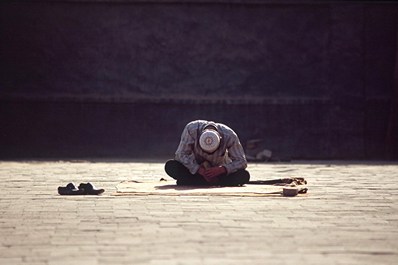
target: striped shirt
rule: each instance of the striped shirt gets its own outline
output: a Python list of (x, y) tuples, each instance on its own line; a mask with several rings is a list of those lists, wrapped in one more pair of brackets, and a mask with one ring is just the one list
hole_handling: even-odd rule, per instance
[(202, 120), (197, 120), (191, 122), (186, 125), (182, 133), (180, 143), (175, 154), (175, 159), (183, 164), (193, 174), (197, 173), (201, 164), (205, 162), (209, 163), (211, 167), (218, 166), (224, 166), (226, 169), (228, 174), (235, 172), (240, 169), (245, 169), (247, 166), (247, 162), (243, 148), (236, 133), (232, 129), (225, 125), (220, 123), (215, 123), (217, 130), (221, 137), (220, 147), (212, 154), (208, 154), (201, 149), (199, 145), (199, 138), (203, 130), (210, 122)]

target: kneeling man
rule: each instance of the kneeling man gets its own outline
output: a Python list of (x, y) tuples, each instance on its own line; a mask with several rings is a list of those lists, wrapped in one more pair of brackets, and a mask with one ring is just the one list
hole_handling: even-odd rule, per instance
[(168, 160), (165, 165), (165, 170), (168, 175), (177, 180), (177, 185), (205, 185), (210, 186), (214, 185), (223, 186), (240, 186), (249, 182), (250, 174), (246, 169), (247, 163), (243, 148), (236, 133), (226, 125), (209, 121), (201, 120), (197, 120), (189, 123), (184, 128), (178, 148), (175, 154), (175, 160)]

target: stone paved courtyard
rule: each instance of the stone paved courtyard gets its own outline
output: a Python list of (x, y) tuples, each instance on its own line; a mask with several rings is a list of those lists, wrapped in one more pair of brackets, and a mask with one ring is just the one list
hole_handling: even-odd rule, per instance
[[(115, 187), (119, 182), (127, 180), (145, 180), (152, 181), (167, 177), (163, 170), (163, 161), (17, 161), (2, 161), (0, 165), (0, 180), (2, 184), (0, 206), (0, 264), (215, 264), (398, 264), (398, 164), (323, 162), (307, 162), (248, 164), (253, 180), (271, 179), (294, 176), (307, 178), (309, 194), (291, 198), (285, 197), (174, 196), (114, 196)], [(57, 187), (72, 182), (76, 184), (89, 181), (107, 190), (102, 196), (61, 196), (57, 194)]]

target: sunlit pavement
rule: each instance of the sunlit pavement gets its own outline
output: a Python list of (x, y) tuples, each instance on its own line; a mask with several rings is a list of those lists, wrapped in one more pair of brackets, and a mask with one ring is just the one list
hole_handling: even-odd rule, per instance
[[(339, 162), (335, 161), (249, 164), (248, 168), (253, 180), (270, 179), (285, 177), (304, 177), (308, 182), (308, 194), (295, 197), (171, 196), (114, 196), (116, 183), (127, 180), (143, 180), (152, 181), (167, 177), (163, 170), (163, 162), (149, 161), (134, 162), (130, 161), (99, 161), (95, 162), (81, 161), (20, 161), (16, 162), (0, 162), (0, 264), (187, 264), (391, 264), (398, 264), (398, 164)], [(106, 191), (102, 196), (59, 196), (56, 188), (70, 183), (90, 182)]]

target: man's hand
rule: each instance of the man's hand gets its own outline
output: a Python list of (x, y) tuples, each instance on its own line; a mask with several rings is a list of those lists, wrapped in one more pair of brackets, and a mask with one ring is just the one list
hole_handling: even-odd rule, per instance
[(213, 167), (206, 169), (204, 167), (200, 167), (198, 171), (199, 174), (203, 176), (206, 180), (207, 182), (212, 183), (217, 182), (218, 180), (218, 176), (219, 176), (228, 172), (227, 171), (226, 168), (222, 166), (217, 166), (219, 167)]
[(226, 173), (227, 172), (225, 167), (221, 166), (217, 166), (219, 167), (212, 167), (206, 170), (205, 169), (204, 175), (205, 173), (205, 177), (207, 177), (211, 178), (219, 176)]
[(197, 173), (202, 176), (205, 177), (205, 174), (206, 168), (202, 166), (201, 165)]

